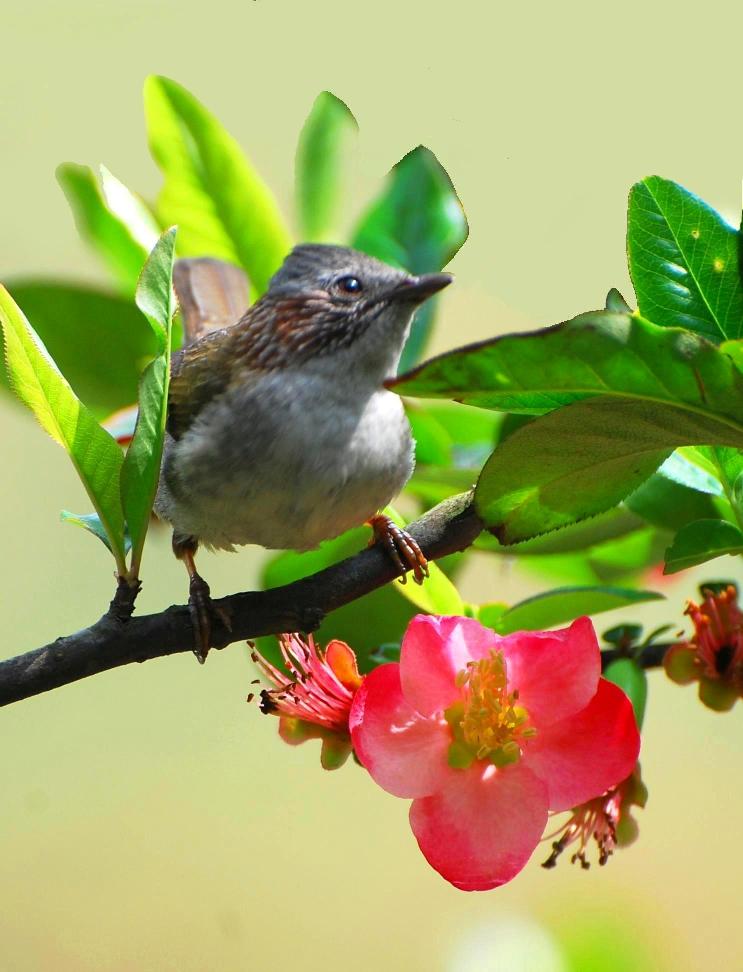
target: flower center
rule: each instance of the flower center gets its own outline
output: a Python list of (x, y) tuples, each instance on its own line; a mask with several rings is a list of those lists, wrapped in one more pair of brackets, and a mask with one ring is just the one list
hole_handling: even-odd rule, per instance
[(528, 725), (529, 717), (527, 710), (518, 704), (518, 689), (508, 693), (506, 663), (502, 652), (493, 650), (487, 658), (469, 662), (466, 668), (458, 673), (456, 681), (463, 697), (447, 709), (444, 714), (452, 732), (452, 742), (449, 748), (448, 758), (450, 765), (456, 768), (467, 768), (476, 760), (486, 759), (500, 767), (517, 762), (521, 755), (523, 741), (536, 734), (536, 729)]

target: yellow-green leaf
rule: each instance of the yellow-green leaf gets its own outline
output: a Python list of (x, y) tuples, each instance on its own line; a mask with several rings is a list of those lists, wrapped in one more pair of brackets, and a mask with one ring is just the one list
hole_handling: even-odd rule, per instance
[(204, 106), (182, 86), (164, 77), (152, 76), (147, 79), (144, 92), (149, 141), (152, 153), (166, 180), (156, 205), (162, 223), (179, 225), (179, 253), (183, 256), (212, 256), (242, 265), (248, 274), (254, 294), (261, 294), (291, 247), (291, 240), (273, 196), (233, 138)]
[(42, 427), (67, 451), (98, 514), (121, 573), (124, 566), (124, 521), (119, 494), (119, 474), (122, 463), (121, 451), (113, 439), (99, 424), (77, 397), (54, 363), (30, 324), (4, 287), (0, 286), (0, 322), (4, 332), (7, 368), (11, 384), (18, 397), (32, 410)]

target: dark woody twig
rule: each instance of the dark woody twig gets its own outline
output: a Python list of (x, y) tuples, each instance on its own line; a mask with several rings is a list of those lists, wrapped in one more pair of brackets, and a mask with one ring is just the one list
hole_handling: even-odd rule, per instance
[[(194, 645), (190, 612), (187, 606), (173, 606), (158, 614), (129, 617), (131, 606), (123, 603), (120, 591), (106, 614), (90, 627), (0, 663), (0, 705), (6, 705), (116, 667), (192, 650)], [(264, 635), (315, 629), (328, 613), (359, 598), (394, 579), (397, 571), (388, 555), (378, 547), (371, 547), (314, 575), (285, 586), (261, 592), (239, 593), (214, 601), (232, 619), (229, 631), (216, 619), (211, 635), (214, 648)], [(471, 494), (462, 494), (445, 501), (407, 528), (430, 560), (470, 547), (483, 526), (473, 508)]]

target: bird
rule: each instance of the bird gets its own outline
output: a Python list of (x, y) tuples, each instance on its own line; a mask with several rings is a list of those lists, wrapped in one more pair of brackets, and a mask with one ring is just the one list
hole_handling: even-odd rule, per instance
[(248, 282), (241, 269), (212, 258), (181, 259), (175, 262), (173, 280), (184, 323), (184, 347), (172, 355), (165, 441), (154, 512), (173, 527), (172, 551), (187, 567), (196, 657), (204, 663), (215, 612), (229, 629), (229, 618), (212, 603), (209, 586), (195, 568), (196, 549), (229, 550), (251, 543), (270, 549), (308, 550), (364, 522), (373, 528), (372, 540), (387, 549), (404, 581), (408, 568), (419, 584), (427, 574), (426, 559), (415, 541), (381, 512), (402, 490), (414, 470), (414, 442), (401, 398), (385, 387), (385, 380), (394, 378), (416, 309), (453, 281), (449, 273), (412, 274), (350, 248), (326, 244), (295, 245), (271, 280), (265, 294), (248, 308)]

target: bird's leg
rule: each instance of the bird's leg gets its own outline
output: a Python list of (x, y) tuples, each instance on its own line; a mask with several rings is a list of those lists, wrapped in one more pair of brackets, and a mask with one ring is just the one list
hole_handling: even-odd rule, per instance
[(227, 629), (231, 631), (231, 620), (227, 612), (212, 601), (208, 584), (198, 573), (195, 563), (195, 554), (199, 543), (194, 537), (179, 535), (174, 532), (172, 541), (173, 551), (176, 557), (184, 562), (189, 576), (189, 606), (194, 634), (194, 652), (200, 663), (204, 663), (210, 648), (212, 619), (215, 615), (220, 619)]
[(368, 519), (367, 524), (373, 529), (373, 536), (369, 545), (381, 544), (388, 553), (394, 563), (401, 573), (400, 582), (406, 583), (406, 570), (412, 570), (414, 581), (420, 585), (429, 574), (427, 560), (415, 539), (403, 529), (395, 524), (390, 517), (384, 514), (378, 514)]

